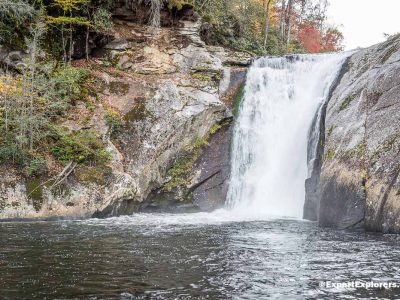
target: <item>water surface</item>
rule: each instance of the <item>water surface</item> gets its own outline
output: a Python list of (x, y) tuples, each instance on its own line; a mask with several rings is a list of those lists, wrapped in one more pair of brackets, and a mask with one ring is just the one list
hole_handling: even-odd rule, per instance
[(394, 235), (383, 235), (359, 232), (339, 231), (318, 228), (315, 223), (288, 219), (249, 219), (237, 220), (223, 211), (211, 214), (163, 215), (140, 215), (99, 220), (23, 223), (0, 223), (0, 298), (9, 299), (317, 299), (393, 298), (400, 295), (400, 290), (322, 289), (318, 285), (321, 280), (343, 281), (354, 280), (400, 281), (400, 257), (399, 238)]

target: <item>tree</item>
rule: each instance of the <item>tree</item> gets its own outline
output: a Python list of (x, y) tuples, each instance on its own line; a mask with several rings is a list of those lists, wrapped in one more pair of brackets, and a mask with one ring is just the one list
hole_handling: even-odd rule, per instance
[[(56, 16), (47, 16), (47, 22), (48, 24), (57, 26), (61, 26), (61, 34), (63, 53), (64, 62), (71, 61), (72, 54), (73, 50), (73, 35), (74, 27), (82, 26), (87, 27), (92, 26), (87, 18), (87, 17), (78, 16), (74, 16), (74, 13), (80, 11), (83, 5), (88, 3), (89, 0), (54, 0), (54, 5), (62, 10), (62, 15)], [(68, 38), (65, 37), (65, 33), (68, 33)], [(67, 50), (67, 46), (69, 46), (69, 50)]]
[(150, 12), (150, 23), (152, 27), (159, 28), (161, 23), (161, 16), (162, 0), (150, 0), (150, 7), (151, 5)]
[(272, 3), (273, 5), (273, 0), (264, 0), (263, 4), (265, 12), (265, 28), (264, 45), (264, 49), (266, 48), (269, 31), (270, 15), (270, 10)]
[(286, 9), (286, 0), (281, 0), (280, 13), (280, 15), (279, 20), (280, 18), (279, 25), (279, 29), (282, 37), (283, 36), (285, 35), (285, 27)]
[(322, 47), (321, 42), (321, 34), (319, 30), (312, 24), (308, 24), (299, 29), (298, 38), (301, 45), (305, 50), (306, 52), (313, 53), (317, 53), (321, 52)]
[(29, 58), (26, 62), (26, 67), (17, 74), (8, 74), (0, 77), (0, 161), (11, 160), (24, 166), (29, 157), (35, 157), (35, 152), (44, 140), (51, 134), (55, 119), (67, 109), (74, 98), (80, 96), (81, 91), (80, 87), (82, 82), (89, 73), (69, 66), (59, 66), (55, 63), (45, 62), (40, 60), (41, 44), (46, 32), (46, 27), (43, 18), (38, 17), (30, 30), (30, 35), (27, 39), (27, 46), (29, 50)]
[(0, 0), (0, 16), (3, 20), (3, 18), (8, 18), (12, 16), (16, 21), (18, 23), (20, 23), (25, 20), (27, 16), (33, 16), (35, 11), (33, 7), (25, 1), (21, 0), (12, 1), (8, 0)]
[(294, 1), (292, 0), (288, 0), (288, 3), (287, 3), (285, 15), (286, 15), (286, 22), (285, 26), (286, 30), (286, 49), (289, 50), (289, 46), (291, 41), (291, 34), (293, 18), (295, 14), (295, 13), (293, 9)]
[[(31, 40), (28, 44), (29, 51), (30, 55), (30, 59), (28, 67), (25, 74), (31, 78), (28, 79), (29, 83), (29, 120), (34, 121), (34, 99), (36, 80), (36, 74), (37, 58), (40, 48), (40, 42), (45, 32), (45, 25), (42, 18), (38, 18), (34, 25), (31, 29)], [(29, 130), (29, 149), (32, 150), (33, 148), (34, 138), (33, 136), (34, 132), (34, 125), (36, 125), (36, 122), (29, 122)]]
[(101, 5), (97, 2), (92, 1), (88, 1), (83, 5), (82, 9), (84, 14), (87, 18), (90, 25), (86, 25), (85, 50), (87, 61), (89, 58), (89, 51), (90, 53), (89, 45), (89, 41), (90, 31), (93, 30), (100, 33), (106, 33), (111, 29), (113, 25), (112, 20), (112, 16), (110, 12), (111, 5), (110, 1), (106, 0), (107, 1), (100, 1)]
[(13, 36), (16, 31), (18, 32), (19, 27), (28, 19), (32, 19), (35, 15), (35, 8), (25, 1), (21, 0), (0, 0), (0, 43), (5, 42), (13, 43)]
[(322, 51), (325, 52), (335, 52), (344, 50), (342, 45), (344, 37), (342, 33), (336, 28), (330, 27), (332, 28), (328, 28), (322, 39)]

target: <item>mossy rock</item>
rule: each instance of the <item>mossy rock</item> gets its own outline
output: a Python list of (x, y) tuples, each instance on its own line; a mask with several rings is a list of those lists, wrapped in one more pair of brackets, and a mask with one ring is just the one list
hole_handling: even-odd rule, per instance
[(192, 78), (200, 81), (207, 82), (213, 86), (216, 87), (218, 86), (222, 78), (222, 73), (220, 72), (211, 72), (208, 70), (199, 70), (191, 74), (191, 76)]
[(234, 103), (233, 114), (236, 119), (239, 115), (240, 107), (244, 99), (245, 91), (245, 87), (243, 84), (238, 90), (235, 96), (234, 97)]
[(383, 93), (381, 92), (375, 91), (371, 93), (366, 96), (368, 104), (371, 106), (373, 106), (377, 104), (379, 100)]
[(393, 150), (400, 150), (400, 146), (395, 147), (398, 145), (398, 140), (400, 139), (400, 134), (397, 133), (390, 136), (383, 142), (379, 148), (374, 151), (371, 155), (372, 158), (378, 158), (387, 153)]
[(210, 134), (213, 135), (219, 131), (223, 126), (221, 124), (217, 123), (215, 124), (214, 124), (210, 130)]
[(209, 132), (210, 136), (214, 135), (215, 134), (223, 128), (227, 126), (233, 125), (232, 124), (233, 119), (234, 118), (228, 117), (219, 122), (214, 124), (211, 128)]
[(324, 161), (327, 161), (332, 160), (336, 153), (335, 150), (331, 149), (330, 149), (326, 151), (324, 155)]
[(169, 169), (167, 173), (167, 177), (171, 179), (164, 185), (164, 190), (170, 191), (181, 186), (187, 185), (188, 181), (187, 177), (191, 171), (196, 160), (195, 156), (191, 153), (187, 153), (187, 154), (178, 159), (173, 166)]
[(327, 136), (328, 137), (330, 137), (332, 135), (334, 128), (335, 127), (331, 126), (328, 131)]
[(38, 211), (42, 208), (43, 202), (43, 190), (41, 185), (40, 180), (32, 178), (34, 179), (29, 179), (27, 180), (25, 185), (28, 198), (32, 199), (32, 203), (35, 210)]
[(103, 186), (106, 184), (106, 179), (111, 173), (111, 168), (103, 166), (81, 166), (75, 170), (75, 175), (77, 179), (81, 182), (86, 183), (92, 183)]
[(197, 79), (201, 81), (204, 81), (209, 82), (213, 81), (213, 79), (211, 75), (203, 73), (194, 73), (190, 76), (192, 76), (192, 78)]
[(346, 97), (344, 101), (342, 102), (340, 106), (339, 111), (342, 111), (348, 108), (353, 100), (355, 99), (355, 96), (351, 95), (351, 96)]
[(122, 96), (126, 95), (129, 92), (130, 86), (128, 83), (126, 83), (118, 81), (114, 81), (109, 83), (108, 88), (110, 92), (110, 93)]
[(145, 119), (150, 116), (151, 116), (151, 114), (147, 109), (145, 103), (145, 99), (143, 98), (144, 99), (140, 99), (138, 103), (136, 104), (132, 110), (131, 110), (123, 117), (124, 121), (129, 122), (136, 122), (141, 121)]
[(111, 138), (115, 138), (122, 132), (124, 125), (124, 123), (122, 119), (118, 113), (111, 109), (107, 109), (106, 112), (106, 122), (109, 128), (109, 131)]
[(197, 137), (195, 141), (190, 145), (187, 146), (185, 153), (180, 156), (175, 162), (173, 166), (168, 170), (167, 174), (168, 182), (164, 185), (163, 189), (169, 191), (180, 187), (185, 188), (189, 181), (189, 176), (197, 160), (201, 154), (204, 147), (207, 147), (209, 144), (205, 138), (201, 137)]
[(390, 47), (385, 53), (381, 59), (381, 63), (383, 64), (386, 63), (386, 62), (398, 49), (397, 45), (394, 45)]

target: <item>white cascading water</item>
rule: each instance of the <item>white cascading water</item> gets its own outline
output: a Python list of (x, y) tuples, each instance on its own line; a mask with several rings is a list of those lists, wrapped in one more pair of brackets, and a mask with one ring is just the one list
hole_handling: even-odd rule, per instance
[(327, 98), (332, 84), (336, 78), (344, 61), (348, 54), (302, 55), (278, 58), (261, 58), (254, 62), (248, 73), (243, 102), (240, 107), (239, 116), (235, 127), (232, 154), (232, 170), (231, 181), (228, 193), (228, 206), (236, 213), (242, 215), (263, 215), (302, 218), (305, 195), (305, 181), (308, 175), (307, 158), (307, 151), (309, 132), (315, 115)]

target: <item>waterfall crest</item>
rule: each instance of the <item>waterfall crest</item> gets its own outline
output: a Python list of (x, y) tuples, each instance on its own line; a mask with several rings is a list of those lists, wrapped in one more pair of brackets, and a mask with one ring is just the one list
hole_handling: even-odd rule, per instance
[[(240, 107), (240, 114), (235, 125), (232, 149), (232, 168), (231, 181), (228, 193), (227, 205), (237, 213), (242, 214), (291, 217), (302, 218), (305, 193), (304, 183), (308, 175), (307, 162), (314, 158), (309, 156), (315, 155), (316, 151), (307, 149), (309, 137), (313, 138), (311, 127), (314, 119), (322, 104), (326, 101), (331, 86), (338, 74), (342, 65), (348, 54), (299, 55), (276, 58), (262, 58), (255, 61), (249, 70), (243, 100)], [(312, 144), (317, 147), (317, 142)]]

